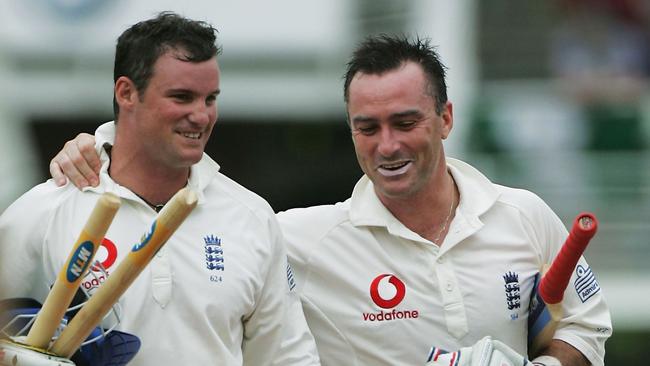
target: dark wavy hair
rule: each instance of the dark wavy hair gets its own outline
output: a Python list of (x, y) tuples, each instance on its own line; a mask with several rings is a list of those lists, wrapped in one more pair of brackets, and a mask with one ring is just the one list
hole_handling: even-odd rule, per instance
[[(120, 76), (125, 76), (132, 80), (136, 87), (140, 96), (143, 94), (152, 76), (154, 64), (160, 56), (171, 50), (181, 51), (175, 56), (184, 61), (191, 62), (200, 62), (208, 60), (221, 53), (221, 49), (216, 43), (216, 29), (206, 22), (192, 20), (171, 12), (161, 12), (154, 18), (135, 24), (121, 34), (117, 41), (114, 68), (114, 83)], [(119, 108), (114, 97), (113, 102), (114, 112), (116, 119), (119, 113)]]
[(436, 102), (436, 113), (441, 113), (447, 101), (446, 68), (442, 63), (438, 54), (430, 44), (430, 40), (417, 37), (413, 40), (403, 36), (381, 34), (368, 37), (357, 47), (348, 63), (344, 77), (344, 102), (349, 103), (349, 87), (352, 80), (357, 73), (372, 74), (380, 74), (397, 69), (406, 62), (415, 62), (421, 66), (428, 79), (429, 88), (428, 92)]

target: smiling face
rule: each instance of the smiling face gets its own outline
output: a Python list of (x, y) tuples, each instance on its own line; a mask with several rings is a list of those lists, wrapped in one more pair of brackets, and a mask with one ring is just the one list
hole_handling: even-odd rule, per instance
[(422, 68), (414, 62), (406, 62), (396, 69), (380, 74), (371, 74), (357, 73), (350, 83), (349, 91), (348, 112), (356, 154), (361, 168), (373, 183), (377, 194), (383, 202), (387, 199), (409, 199), (428, 192), (434, 192), (440, 180), (444, 179), (446, 168), (442, 140), (447, 138), (451, 130), (453, 123), (451, 103), (447, 102), (439, 115), (436, 111), (436, 99), (428, 92), (430, 88)]
[[(216, 99), (219, 92), (220, 71), (215, 57), (203, 62), (191, 62), (183, 61), (177, 57), (179, 51), (172, 50), (165, 53), (159, 57), (154, 66), (152, 77), (143, 93), (130, 94), (128, 100), (130, 104), (127, 108), (132, 112), (133, 120), (129, 128), (129, 134), (138, 141), (140, 147), (138, 157), (152, 164), (173, 169), (189, 167), (200, 160), (217, 118), (217, 106)], [(118, 89), (131, 81), (122, 76), (116, 83), (116, 93), (120, 93)]]

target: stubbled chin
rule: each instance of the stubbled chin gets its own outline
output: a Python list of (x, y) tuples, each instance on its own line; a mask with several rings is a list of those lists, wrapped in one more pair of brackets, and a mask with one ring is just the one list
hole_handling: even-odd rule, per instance
[(407, 198), (411, 195), (410, 190), (410, 185), (394, 184), (388, 183), (386, 184), (381, 184), (375, 187), (377, 194), (386, 198), (391, 199), (403, 199)]
[(197, 163), (203, 156), (204, 148), (203, 144), (197, 143), (198, 144), (186, 145), (181, 147), (178, 151), (178, 153), (183, 161), (193, 164)]
[[(372, 177), (372, 180), (378, 193), (387, 197), (395, 197), (393, 198), (401, 197), (411, 191), (413, 183), (414, 183), (410, 176), (408, 166), (399, 169), (396, 174), (391, 174), (385, 175), (378, 171), (380, 170), (375, 171)], [(390, 173), (394, 173), (397, 171), (390, 171)]]

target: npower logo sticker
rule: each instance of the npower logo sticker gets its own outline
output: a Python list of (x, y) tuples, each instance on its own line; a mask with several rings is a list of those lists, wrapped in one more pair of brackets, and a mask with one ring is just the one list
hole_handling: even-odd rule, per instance
[[(376, 313), (363, 312), (363, 320), (372, 322), (379, 321), (387, 321), (418, 318), (419, 314), (418, 310), (403, 310), (395, 308), (403, 301), (406, 294), (406, 285), (396, 276), (392, 274), (381, 274), (373, 279), (370, 285), (370, 296), (373, 302), (379, 307), (391, 311), (380, 311)], [(386, 293), (391, 293), (387, 297)], [(389, 290), (392, 286), (392, 291)]]
[[(370, 295), (374, 303), (380, 307), (386, 309), (390, 309), (395, 307), (402, 301), (404, 297), (406, 292), (406, 288), (404, 284), (400, 279), (393, 275), (389, 274), (383, 274), (376, 277), (372, 282), (370, 288)], [(379, 287), (382, 279), (389, 277), (388, 282), (394, 286), (396, 291), (393, 297), (388, 299), (383, 299), (379, 293)]]
[(135, 244), (132, 249), (132, 252), (136, 252), (140, 250), (146, 246), (148, 244), (152, 237), (156, 229), (157, 224), (157, 220), (153, 222), (151, 227), (149, 231), (143, 235), (140, 242)]

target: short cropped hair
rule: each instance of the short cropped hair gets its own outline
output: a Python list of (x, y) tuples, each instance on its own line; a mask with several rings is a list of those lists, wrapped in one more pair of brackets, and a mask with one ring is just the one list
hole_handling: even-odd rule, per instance
[[(114, 68), (114, 83), (120, 76), (125, 76), (132, 80), (140, 96), (142, 96), (152, 76), (155, 62), (165, 53), (172, 50), (181, 51), (175, 56), (184, 61), (196, 63), (206, 61), (219, 54), (222, 50), (216, 43), (216, 29), (206, 22), (193, 20), (183, 17), (172, 12), (161, 12), (154, 18), (134, 24), (120, 35), (117, 41)], [(114, 97), (113, 103), (116, 120), (119, 113), (119, 108)]]
[(344, 76), (344, 102), (349, 103), (349, 87), (352, 80), (357, 73), (372, 74), (380, 74), (397, 69), (406, 62), (414, 62), (420, 65), (428, 79), (428, 92), (436, 102), (436, 113), (441, 113), (447, 101), (446, 68), (440, 60), (440, 56), (430, 44), (430, 40), (417, 37), (413, 40), (403, 36), (381, 35), (367, 37), (356, 49), (347, 65), (346, 72)]

